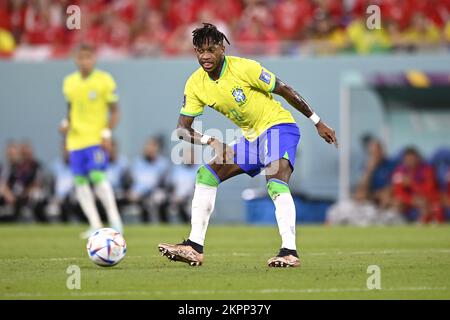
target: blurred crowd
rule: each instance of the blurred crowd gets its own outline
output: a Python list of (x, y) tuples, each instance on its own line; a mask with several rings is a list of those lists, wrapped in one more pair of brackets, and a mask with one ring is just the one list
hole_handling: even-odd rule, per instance
[[(107, 174), (115, 193), (117, 204), (125, 222), (171, 222), (176, 223), (189, 221), (190, 205), (198, 167), (195, 163), (194, 152), (191, 148), (183, 148), (182, 157), (182, 164), (174, 166), (170, 160), (164, 156), (161, 149), (162, 145), (160, 137), (150, 137), (145, 143), (141, 156), (129, 162), (127, 157), (120, 153), (117, 142), (113, 143), (110, 155), (110, 163)], [(85, 218), (76, 200), (74, 192), (74, 180), (68, 162), (68, 153), (61, 145), (61, 156), (53, 161), (49, 166), (45, 166), (37, 159), (29, 142), (22, 142), (10, 141), (7, 145), (5, 151), (5, 163), (0, 165), (0, 222), (14, 221), (61, 222), (84, 222)], [(106, 218), (105, 210), (98, 200), (97, 205), (102, 218)]]
[[(33, 59), (66, 58), (77, 43), (86, 42), (97, 45), (101, 58), (192, 55), (191, 31), (202, 22), (213, 22), (232, 41), (231, 53), (247, 55), (284, 55), (354, 53), (363, 54), (398, 51), (432, 51), (447, 50), (450, 46), (450, 0), (346, 0), (342, 1), (324, 0), (111, 0), (0, 0), (0, 57), (20, 59)], [(68, 5), (78, 5), (81, 9), (81, 30), (69, 30), (66, 26)], [(378, 5), (381, 10), (381, 29), (372, 30), (367, 27), (367, 8), (371, 5)]]
[(381, 142), (374, 138), (368, 138), (365, 143), (367, 158), (362, 175), (354, 190), (350, 199), (338, 202), (329, 209), (326, 220), (330, 224), (351, 224), (360, 225), (383, 224), (399, 224), (416, 221), (422, 224), (435, 223), (441, 223), (450, 218), (450, 149), (444, 148), (437, 150), (430, 159), (425, 159), (415, 147), (407, 147), (394, 157), (388, 157)]
[[(400, 224), (414, 221), (425, 224), (432, 222), (441, 223), (450, 218), (450, 149), (444, 148), (437, 150), (430, 159), (425, 159), (414, 147), (407, 147), (395, 157), (388, 157), (380, 141), (373, 138), (366, 145), (367, 158), (362, 175), (354, 189), (350, 199), (338, 202), (329, 208), (327, 215), (327, 224), (351, 224), (358, 225), (387, 224)], [(162, 152), (162, 139), (158, 137), (150, 137), (143, 146), (142, 154), (131, 161), (124, 155), (120, 153), (118, 144), (114, 140), (109, 156), (110, 163), (107, 174), (115, 193), (117, 204), (125, 222), (152, 223), (156, 222), (171, 223), (185, 223), (189, 221), (190, 207), (198, 165), (195, 165), (195, 153), (192, 148), (183, 148), (181, 165), (174, 165)], [(85, 218), (75, 198), (73, 177), (68, 162), (68, 154), (62, 144), (60, 156), (47, 166), (36, 158), (32, 145), (26, 141), (22, 142), (10, 141), (4, 151), (5, 162), (0, 165), (0, 222), (14, 221), (63, 222), (84, 222)], [(102, 218), (106, 218), (105, 210), (98, 200), (97, 205)]]

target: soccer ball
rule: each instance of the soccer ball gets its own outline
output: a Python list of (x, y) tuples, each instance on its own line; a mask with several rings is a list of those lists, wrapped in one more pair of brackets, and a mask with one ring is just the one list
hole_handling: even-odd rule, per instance
[(88, 240), (87, 245), (87, 250), (89, 258), (97, 265), (104, 267), (112, 266), (116, 265), (125, 257), (126, 253), (126, 243), (121, 233), (111, 228), (103, 228), (99, 229), (92, 233)]

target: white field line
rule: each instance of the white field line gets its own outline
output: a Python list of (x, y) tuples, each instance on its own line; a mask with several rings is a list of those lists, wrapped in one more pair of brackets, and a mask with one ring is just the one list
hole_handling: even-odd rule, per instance
[(62, 297), (91, 297), (106, 296), (110, 297), (121, 296), (135, 296), (139, 295), (146, 296), (154, 295), (169, 296), (184, 295), (188, 294), (193, 295), (197, 295), (238, 294), (265, 294), (288, 293), (296, 294), (307, 293), (329, 293), (374, 292), (381, 292), (385, 291), (394, 292), (411, 292), (434, 291), (446, 291), (450, 293), (449, 288), (445, 287), (396, 287), (392, 288), (383, 288), (379, 290), (372, 290), (361, 288), (330, 288), (322, 289), (318, 288), (300, 289), (265, 289), (231, 290), (188, 290), (164, 291), (160, 290), (154, 291), (130, 291), (116, 292), (112, 291), (102, 292), (71, 292), (50, 294), (40, 293), (28, 293), (24, 292), (14, 293), (0, 294), (0, 298), (17, 298)]
[[(334, 250), (319, 252), (300, 252), (300, 256), (312, 256), (335, 255), (378, 255), (401, 254), (412, 254), (416, 253), (420, 254), (435, 253), (450, 254), (450, 249), (391, 249), (389, 250), (356, 251), (332, 251)], [(0, 258), (0, 264), (3, 262), (11, 262), (27, 260), (56, 262), (63, 261), (73, 261), (85, 258), (83, 257), (44, 257), (40, 258), (32, 257), (6, 258)], [(231, 253), (222, 252), (220, 253), (207, 253), (206, 255), (211, 257), (234, 256), (242, 257), (249, 256), (267, 257), (271, 255), (261, 253), (249, 252), (229, 252)], [(131, 259), (138, 259), (151, 257), (154, 253), (150, 252), (149, 256), (130, 255), (126, 258)]]

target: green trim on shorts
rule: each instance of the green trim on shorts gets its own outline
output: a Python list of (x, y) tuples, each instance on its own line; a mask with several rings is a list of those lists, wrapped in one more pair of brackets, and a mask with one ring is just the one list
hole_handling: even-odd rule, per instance
[(76, 186), (79, 186), (89, 184), (89, 180), (88, 178), (84, 176), (76, 175), (74, 178), (74, 182)]
[(102, 171), (96, 170), (94, 170), (89, 173), (89, 177), (93, 184), (98, 184), (106, 180), (106, 173)]
[(273, 200), (282, 193), (290, 193), (290, 190), (288, 185), (284, 182), (280, 180), (274, 179), (270, 179), (268, 183), (267, 182), (267, 187), (269, 195)]
[(219, 182), (212, 172), (209, 170), (203, 165), (198, 169), (196, 179), (196, 183), (198, 184), (202, 184), (207, 186), (216, 187), (219, 185)]

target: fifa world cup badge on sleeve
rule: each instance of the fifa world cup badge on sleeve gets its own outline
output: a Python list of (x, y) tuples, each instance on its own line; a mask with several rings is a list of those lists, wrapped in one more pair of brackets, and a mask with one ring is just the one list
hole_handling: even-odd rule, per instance
[(267, 72), (262, 69), (259, 79), (269, 85), (271, 80), (271, 76), (270, 73)]

